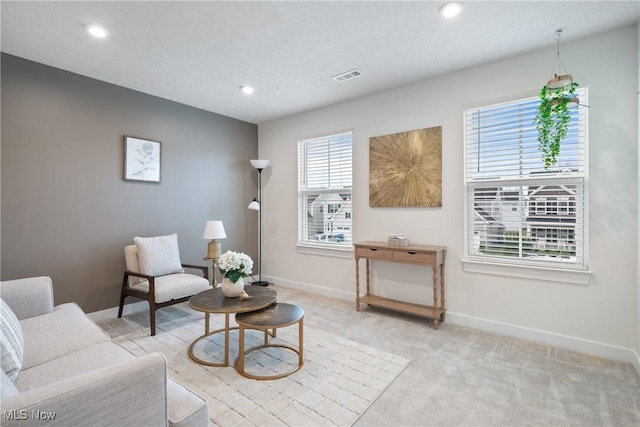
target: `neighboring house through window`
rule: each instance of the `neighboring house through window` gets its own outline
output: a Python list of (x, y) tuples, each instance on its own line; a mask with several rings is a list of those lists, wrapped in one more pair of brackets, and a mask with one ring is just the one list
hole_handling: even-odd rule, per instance
[(322, 245), (326, 247), (352, 247), (352, 202), (352, 132), (347, 132), (334, 135), (298, 141), (298, 245)]
[[(465, 109), (465, 161), (466, 213), (465, 260), (487, 263), (538, 266), (583, 270), (587, 270), (587, 157), (587, 108), (581, 106), (572, 109), (568, 133), (561, 146), (557, 164), (545, 170), (538, 147), (537, 130), (533, 122), (540, 100), (536, 97), (497, 104)], [(577, 92), (582, 104), (587, 104), (587, 90), (581, 87)]]

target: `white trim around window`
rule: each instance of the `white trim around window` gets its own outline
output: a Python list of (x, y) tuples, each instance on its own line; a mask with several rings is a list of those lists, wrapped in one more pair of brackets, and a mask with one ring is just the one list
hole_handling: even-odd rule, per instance
[(337, 253), (348, 252), (351, 257), (353, 238), (352, 202), (352, 131), (298, 141), (298, 237), (297, 241), (298, 251), (302, 253), (325, 254), (335, 251)]
[[(571, 112), (569, 130), (561, 148), (557, 164), (545, 170), (538, 148), (537, 130), (533, 122), (539, 101), (536, 96), (501, 103), (464, 109), (465, 160), (465, 252), (462, 262), (465, 271), (573, 283), (587, 284), (591, 274), (588, 270), (588, 163), (587, 150), (588, 132), (587, 121), (588, 107), (578, 107)], [(581, 88), (577, 91), (582, 104), (587, 104), (587, 88)]]

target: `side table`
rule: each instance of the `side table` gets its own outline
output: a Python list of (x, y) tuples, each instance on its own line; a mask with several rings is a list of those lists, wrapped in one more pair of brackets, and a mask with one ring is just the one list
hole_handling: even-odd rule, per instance
[(204, 257), (203, 260), (212, 262), (212, 279), (211, 286), (214, 288), (218, 287), (217, 286), (217, 275), (216, 271), (217, 267), (217, 262), (218, 258), (212, 258)]

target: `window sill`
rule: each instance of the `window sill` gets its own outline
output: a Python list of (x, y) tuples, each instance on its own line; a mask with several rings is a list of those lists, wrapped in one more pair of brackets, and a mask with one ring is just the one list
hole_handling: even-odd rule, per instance
[(353, 253), (354, 249), (352, 245), (348, 246), (337, 246), (321, 244), (305, 244), (297, 243), (297, 253), (335, 257), (349, 259), (353, 258)]
[(505, 276), (556, 282), (583, 285), (587, 285), (593, 273), (591, 271), (541, 267), (483, 262), (468, 259), (462, 261), (464, 272)]

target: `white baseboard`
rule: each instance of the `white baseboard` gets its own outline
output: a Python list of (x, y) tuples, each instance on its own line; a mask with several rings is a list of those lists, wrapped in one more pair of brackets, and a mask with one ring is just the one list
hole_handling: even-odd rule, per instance
[(329, 297), (337, 298), (343, 300), (355, 302), (354, 292), (349, 292), (333, 289), (331, 289), (319, 286), (277, 278), (279, 279), (268, 278), (269, 283), (273, 283), (278, 286), (306, 291)]
[[(472, 328), (484, 331), (526, 340), (582, 353), (589, 354), (608, 359), (631, 363), (640, 376), (640, 356), (634, 350), (603, 343), (533, 329), (489, 320), (447, 311), (445, 318), (448, 323)], [(287, 280), (269, 278), (268, 280), (280, 286), (308, 291), (322, 295), (349, 301), (355, 301), (355, 293), (326, 288), (319, 286)]]
[[(447, 310), (446, 317), (446, 322), (457, 325), (464, 326), (484, 331), (526, 340), (583, 353), (590, 354), (604, 358), (631, 363), (640, 376), (640, 357), (636, 351), (630, 349), (558, 334), (475, 317), (453, 312)], [(288, 280), (263, 276), (263, 279), (282, 287), (302, 290), (347, 301), (355, 301), (354, 293)], [(95, 321), (107, 320), (117, 317), (118, 307), (115, 307), (88, 314), (90, 318)], [(140, 301), (135, 303), (124, 305), (123, 316), (148, 309), (148, 302)]]
[[(118, 311), (119, 307), (116, 306), (111, 308), (95, 312), (89, 313), (88, 315), (94, 322), (101, 321), (117, 318)], [(148, 310), (149, 306), (147, 301), (140, 301), (130, 304), (126, 304), (123, 309), (123, 315), (127, 315), (142, 311)]]
[(446, 321), (452, 324), (469, 327), (484, 331), (526, 340), (582, 353), (589, 354), (603, 358), (631, 363), (640, 374), (640, 360), (634, 350), (626, 348), (564, 335), (489, 320), (447, 311), (446, 316)]

